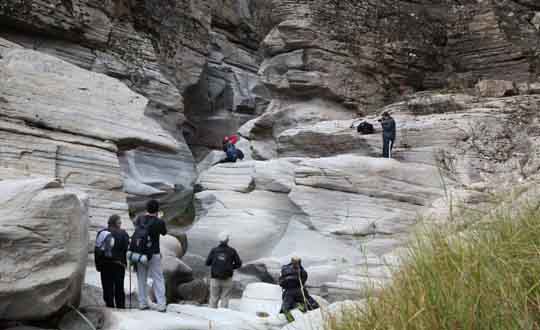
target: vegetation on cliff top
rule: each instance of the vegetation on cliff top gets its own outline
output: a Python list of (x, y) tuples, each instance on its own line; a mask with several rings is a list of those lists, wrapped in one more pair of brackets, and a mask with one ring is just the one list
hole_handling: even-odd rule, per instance
[[(473, 224), (467, 217), (459, 220), (460, 224), (436, 228), (417, 235), (410, 247), (410, 256), (401, 269), (394, 276), (393, 285), (369, 298), (365, 309), (345, 312), (340, 323), (331, 320), (329, 328), (333, 330), (390, 329), (540, 329), (540, 206), (528, 207), (518, 215), (507, 212), (500, 212)], [(465, 223), (468, 227), (466, 231), (460, 231)]]

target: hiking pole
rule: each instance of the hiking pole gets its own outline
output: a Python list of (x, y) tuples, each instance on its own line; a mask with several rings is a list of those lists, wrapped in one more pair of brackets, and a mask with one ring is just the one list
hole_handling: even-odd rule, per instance
[(304, 288), (301, 277), (301, 269), (298, 273), (298, 277), (300, 284), (302, 294), (304, 301), (305, 307), (306, 305), (306, 311), (309, 307), (310, 311), (312, 308), (311, 304), (308, 301), (305, 294), (304, 289)]
[(132, 298), (132, 294), (131, 277), (131, 261), (128, 260), (128, 264), (129, 282), (129, 309), (132, 309), (132, 304), (131, 302)]

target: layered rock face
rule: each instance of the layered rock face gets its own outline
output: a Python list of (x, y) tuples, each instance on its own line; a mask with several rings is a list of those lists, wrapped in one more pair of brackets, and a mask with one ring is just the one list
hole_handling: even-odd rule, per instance
[(247, 121), (262, 113), (269, 100), (266, 90), (259, 80), (257, 73), (262, 59), (259, 52), (259, 44), (263, 36), (258, 28), (259, 17), (268, 13), (265, 6), (256, 1), (248, 0), (223, 0), (212, 2), (212, 23), (208, 48), (209, 54), (207, 63), (197, 85), (190, 88), (186, 93), (186, 115), (189, 120), (186, 124), (184, 133), (197, 158), (205, 156), (208, 148), (220, 148), (222, 137), (234, 132)]
[(58, 182), (51, 179), (3, 180), (0, 184), (0, 201), (1, 207), (0, 234), (1, 239), (0, 250), (2, 275), (0, 279), (0, 320), (40, 320), (59, 312), (65, 305), (78, 306), (85, 272), (87, 254), (88, 230), (87, 196), (64, 189)]
[[(104, 75), (90, 72), (51, 56), (17, 47), (3, 49), (0, 64), (2, 99), (0, 106), (2, 122), (1, 133), (3, 137), (2, 178), (40, 175), (58, 178), (68, 187), (75, 187), (87, 193), (90, 198), (89, 212), (91, 233), (106, 225), (107, 218), (113, 213), (118, 213), (127, 218), (127, 206), (121, 169), (117, 154), (120, 149), (135, 146), (143, 146), (176, 154), (181, 151), (178, 142), (155, 121), (144, 115), (148, 102), (146, 98), (133, 92), (120, 82)], [(124, 221), (129, 230), (131, 223)]]
[(363, 111), (369, 111), (410, 90), (420, 90), (455, 86), (462, 80), (465, 84), (462, 88), (472, 87), (478, 79), (502, 79), (522, 81), (535, 80), (538, 76), (537, 69), (539, 28), (534, 24), (538, 8), (534, 4), (518, 1), (458, 1), (423, 1), (411, 2), (394, 0), (380, 1), (290, 1), (272, 1), (275, 27), (266, 37), (262, 45), (265, 53), (265, 60), (260, 69), (262, 80), (279, 96), (294, 97), (305, 96), (310, 97), (323, 95)]
[[(191, 185), (195, 174), (191, 152), (186, 147), (180, 129), (184, 120), (182, 113), (184, 105), (183, 94), (186, 89), (197, 82), (206, 62), (211, 10), (207, 1), (190, 2), (186, 1), (120, 1), (46, 1), (32, 2), (8, 1), (0, 5), (0, 36), (16, 42), (22, 46), (50, 54), (74, 64), (86, 70), (102, 73), (120, 80), (132, 90), (145, 96), (135, 107), (144, 103), (143, 112), (161, 125), (150, 126), (146, 129), (162, 131), (161, 126), (168, 131), (169, 142), (140, 149), (136, 147), (150, 146), (145, 142), (140, 143), (118, 137), (105, 137), (111, 141), (124, 140), (115, 146), (120, 156), (124, 175), (129, 181), (126, 191), (130, 194), (131, 212), (141, 211), (140, 201), (152, 194), (159, 197), (166, 205), (179, 204), (179, 210), (167, 209), (167, 219), (175, 219), (181, 217), (191, 201), (192, 191), (184, 188)], [(125, 122), (134, 122), (124, 130), (143, 136), (138, 131), (138, 123), (126, 118)], [(160, 168), (163, 163), (171, 170), (161, 175)], [(121, 191), (121, 184), (114, 188)], [(119, 167), (116, 159), (114, 166)]]
[[(539, 169), (539, 74), (540, 6), (531, 0), (472, 1), (324, 0), (114, 1), (6, 1), (0, 5), (0, 179), (43, 176), (58, 178), (68, 189), (79, 189), (88, 195), (90, 239), (112, 213), (140, 212), (149, 198), (160, 198), (173, 236), (189, 235), (188, 257), (179, 261), (188, 244), (165, 259), (169, 300), (207, 298), (203, 280), (191, 281), (193, 275), (206, 276), (203, 261), (222, 230), (227, 230), (247, 267), (236, 273), (236, 289), (252, 281), (276, 281), (280, 266), (299, 254), (310, 274), (309, 286), (332, 300), (359, 296), (370, 286), (379, 287), (389, 282), (392, 269), (400, 264), (402, 249), (419, 218), (446, 215), (450, 203), (480, 206), (503, 187), (518, 184), (533, 185)], [(398, 123), (398, 135), (392, 159), (382, 159), (380, 130), (375, 113), (390, 111)], [(239, 132), (239, 146), (247, 156), (244, 162), (215, 165), (224, 158), (220, 149), (222, 136)], [(375, 135), (359, 135), (354, 127), (357, 116), (376, 125)], [(137, 314), (114, 314), (126, 328), (147, 322)], [(166, 327), (175, 327), (178, 317), (165, 318)], [(194, 327), (208, 326), (197, 318)], [(246, 317), (232, 313), (223, 317)]]

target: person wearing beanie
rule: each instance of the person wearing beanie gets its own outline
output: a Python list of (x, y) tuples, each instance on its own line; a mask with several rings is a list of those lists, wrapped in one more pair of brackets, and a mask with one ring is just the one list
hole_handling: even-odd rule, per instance
[(138, 285), (138, 289), (139, 309), (143, 310), (148, 309), (147, 284), (147, 279), (149, 275), (152, 279), (152, 289), (156, 298), (157, 306), (157, 310), (161, 312), (166, 312), (165, 282), (161, 263), (160, 246), (160, 235), (164, 236), (168, 233), (165, 222), (159, 218), (159, 202), (156, 200), (150, 200), (146, 206), (147, 211), (145, 215), (138, 216), (135, 222), (135, 227), (147, 229), (150, 243), (149, 250), (149, 259), (147, 264), (140, 263), (136, 265)]
[(295, 321), (291, 313), (291, 309), (298, 308), (303, 312), (319, 308), (319, 306), (315, 299), (310, 296), (305, 286), (308, 276), (308, 274), (302, 266), (300, 257), (293, 256), (290, 263), (282, 267), (280, 277), (278, 281), (283, 290), (282, 297), (283, 300), (280, 312), (284, 314), (289, 322)]
[(109, 241), (110, 247), (110, 255), (103, 258), (103, 263), (100, 270), (100, 274), (103, 292), (103, 298), (107, 307), (121, 309), (125, 308), (125, 303), (124, 280), (126, 267), (127, 263), (126, 258), (129, 242), (129, 236), (125, 230), (121, 229), (122, 222), (119, 215), (114, 214), (109, 217), (107, 229), (100, 231), (97, 236), (97, 244), (100, 245), (107, 240), (107, 235), (110, 235)]
[(210, 299), (209, 306), (216, 309), (221, 301), (221, 307), (228, 308), (229, 301), (232, 290), (232, 278), (234, 271), (242, 266), (242, 262), (236, 250), (228, 245), (230, 234), (227, 232), (222, 232), (218, 235), (219, 245), (211, 250), (206, 261), (206, 265), (211, 267)]

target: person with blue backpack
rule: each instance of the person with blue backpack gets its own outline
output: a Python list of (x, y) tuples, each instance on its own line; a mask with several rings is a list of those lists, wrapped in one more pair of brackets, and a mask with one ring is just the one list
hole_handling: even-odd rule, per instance
[(167, 233), (166, 223), (158, 217), (159, 209), (159, 202), (156, 200), (150, 200), (146, 206), (147, 214), (137, 217), (134, 223), (135, 230), (132, 236), (128, 254), (128, 258), (134, 265), (136, 269), (138, 284), (138, 291), (139, 309), (144, 310), (149, 308), (147, 293), (146, 289), (148, 276), (152, 278), (153, 283), (152, 286), (157, 304), (157, 310), (161, 312), (166, 312), (165, 282), (161, 264), (160, 245), (160, 235), (165, 236)]
[(226, 159), (222, 162), (235, 162), (239, 159), (242, 160), (244, 159), (244, 155), (242, 151), (240, 149), (236, 148), (235, 144), (238, 140), (237, 136), (234, 135), (230, 137), (229, 136), (225, 136), (223, 140), (223, 150), (226, 154)]
[(103, 291), (103, 298), (107, 307), (121, 309), (125, 308), (125, 297), (124, 284), (125, 272), (127, 263), (126, 258), (129, 242), (129, 236), (125, 230), (121, 229), (121, 217), (115, 214), (109, 217), (108, 222), (108, 227), (99, 231), (96, 237), (96, 243), (94, 253), (96, 268), (100, 273), (101, 280)]

